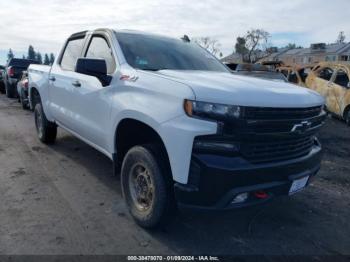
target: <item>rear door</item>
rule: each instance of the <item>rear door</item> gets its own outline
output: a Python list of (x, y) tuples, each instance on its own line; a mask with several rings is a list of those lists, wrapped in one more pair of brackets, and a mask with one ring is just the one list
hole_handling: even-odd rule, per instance
[(56, 121), (73, 131), (77, 131), (77, 124), (78, 120), (74, 110), (78, 101), (73, 96), (75, 89), (74, 82), (77, 77), (79, 77), (79, 74), (74, 72), (77, 59), (82, 56), (82, 53), (85, 41), (85, 34), (84, 34), (68, 39), (63, 52), (58, 60), (58, 62), (53, 65), (49, 77), (49, 86), (50, 108), (53, 115)]
[(332, 100), (336, 102), (335, 110), (334, 114), (335, 113), (340, 116), (343, 116), (343, 112), (349, 101), (346, 101), (347, 95), (350, 91), (347, 86), (348, 86), (349, 80), (349, 75), (348, 75), (346, 70), (340, 68), (335, 72), (335, 76), (332, 80), (330, 94), (330, 96), (333, 96)]
[(334, 71), (332, 68), (326, 67), (320, 67), (315, 71), (314, 71), (312, 76), (308, 77), (308, 81), (307, 83), (309, 88), (315, 90), (325, 98), (327, 107), (328, 109), (329, 110), (333, 112), (334, 108), (334, 104), (333, 97), (328, 96), (330, 93), (331, 81)]
[[(71, 98), (75, 101), (73, 105), (73, 110), (77, 120), (79, 123), (76, 127), (77, 132), (86, 139), (101, 148), (106, 149), (108, 148), (107, 133), (110, 119), (111, 99), (111, 86), (103, 86), (101, 82), (96, 77), (82, 74), (75, 74), (74, 79), (79, 85), (73, 88), (73, 90)], [(111, 47), (111, 41), (108, 36), (102, 32), (97, 34), (93, 34), (89, 39), (83, 55), (84, 57), (102, 59), (106, 60), (108, 74), (112, 76), (116, 69), (116, 60)]]

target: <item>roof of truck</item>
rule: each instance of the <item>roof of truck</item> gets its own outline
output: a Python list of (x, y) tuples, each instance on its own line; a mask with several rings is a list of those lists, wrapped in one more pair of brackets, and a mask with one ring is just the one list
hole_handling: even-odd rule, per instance
[(125, 33), (132, 34), (145, 35), (154, 36), (171, 38), (176, 39), (176, 37), (169, 36), (155, 33), (143, 31), (128, 29), (121, 29), (103, 28), (96, 28), (98, 29), (90, 30), (86, 30), (74, 33), (69, 38), (79, 37), (88, 33), (92, 33), (98, 31), (114, 32), (119, 33)]

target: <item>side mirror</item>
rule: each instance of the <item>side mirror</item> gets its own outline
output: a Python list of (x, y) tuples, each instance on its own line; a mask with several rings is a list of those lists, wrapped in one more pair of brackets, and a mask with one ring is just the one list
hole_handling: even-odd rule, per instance
[(107, 68), (106, 61), (103, 59), (83, 58), (79, 58), (77, 61), (76, 65), (75, 72), (82, 74), (93, 76), (100, 80), (102, 86), (106, 86), (110, 84), (112, 77), (107, 74)]
[(350, 80), (347, 85), (347, 88), (350, 88)]

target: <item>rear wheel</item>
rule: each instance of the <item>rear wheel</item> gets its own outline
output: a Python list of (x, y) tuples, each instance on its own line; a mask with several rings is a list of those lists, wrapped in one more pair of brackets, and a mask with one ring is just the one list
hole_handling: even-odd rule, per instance
[(146, 228), (153, 228), (166, 221), (170, 213), (175, 210), (175, 206), (171, 189), (172, 187), (167, 178), (170, 175), (166, 173), (168, 169), (164, 165), (165, 161), (163, 161), (162, 153), (159, 147), (151, 145), (145, 145), (141, 146), (136, 146), (130, 149), (124, 159), (121, 172), (121, 180), (123, 195), (130, 212), (132, 216), (139, 225)]
[(7, 97), (10, 98), (14, 98), (15, 95), (12, 87), (7, 82), (5, 85), (5, 92)]
[(5, 86), (4, 82), (1, 83), (0, 81), (0, 93), (4, 94), (5, 92)]
[(41, 103), (36, 103), (34, 111), (35, 123), (38, 136), (41, 141), (46, 144), (50, 144), (54, 143), (57, 135), (57, 127), (55, 123), (48, 121), (43, 110)]

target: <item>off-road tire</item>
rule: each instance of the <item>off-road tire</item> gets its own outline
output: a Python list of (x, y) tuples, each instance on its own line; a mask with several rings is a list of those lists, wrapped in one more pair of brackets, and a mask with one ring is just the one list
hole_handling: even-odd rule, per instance
[(49, 121), (47, 119), (43, 110), (41, 103), (37, 103), (34, 110), (35, 123), (38, 137), (43, 143), (47, 144), (51, 144), (55, 142), (57, 134), (57, 126), (56, 124)]
[[(123, 161), (121, 171), (121, 178), (122, 192), (128, 208), (136, 223), (145, 228), (154, 228), (168, 221), (170, 214), (174, 214), (176, 207), (173, 195), (173, 187), (170, 174), (170, 169), (164, 156), (164, 152), (162, 152), (161, 147), (153, 145), (144, 145), (140, 146), (134, 146), (128, 151)], [(133, 184), (131, 176), (134, 176), (134, 170), (140, 166), (145, 167), (152, 181), (154, 186), (150, 187), (154, 190), (152, 203), (147, 210), (140, 210), (140, 203), (133, 198), (132, 188)]]

